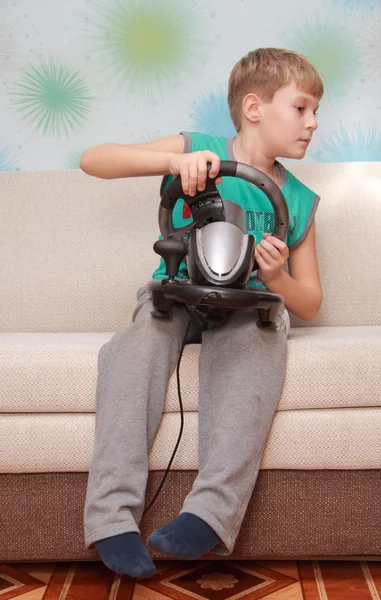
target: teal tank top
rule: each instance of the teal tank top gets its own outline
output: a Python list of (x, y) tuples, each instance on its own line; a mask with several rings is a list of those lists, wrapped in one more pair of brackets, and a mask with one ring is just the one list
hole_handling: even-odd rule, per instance
[[(277, 160), (275, 164), (279, 174), (279, 186), (287, 202), (289, 213), (289, 226), (286, 243), (291, 251), (297, 248), (304, 240), (315, 215), (320, 199), (317, 195), (300, 181)], [(222, 198), (233, 201), (241, 205), (245, 212), (248, 233), (253, 235), (257, 245), (263, 238), (263, 233), (272, 233), (275, 223), (274, 214), (271, 203), (264, 192), (252, 184), (241, 179), (226, 176), (217, 187)], [(234, 138), (215, 137), (205, 134), (197, 133), (181, 132), (185, 140), (184, 153), (209, 150), (217, 154), (221, 160), (235, 160), (233, 149)], [(192, 221), (188, 216), (187, 204), (180, 198), (175, 205), (173, 212), (173, 223), (176, 228), (182, 227)], [(254, 271), (247, 285), (251, 288), (260, 289), (266, 289), (265, 285), (259, 280)], [(151, 277), (156, 280), (166, 277), (164, 260), (160, 258), (160, 264)], [(179, 271), (179, 278), (188, 278), (187, 265), (182, 261)], [(169, 177), (167, 187), (171, 182), (173, 177)]]

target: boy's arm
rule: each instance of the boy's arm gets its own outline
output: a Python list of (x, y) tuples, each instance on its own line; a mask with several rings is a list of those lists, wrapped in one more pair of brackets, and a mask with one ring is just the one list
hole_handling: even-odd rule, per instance
[(180, 154), (184, 152), (184, 136), (180, 134), (163, 138), (159, 140), (147, 143), (126, 145), (113, 143), (107, 143), (87, 149), (83, 154), (80, 161), (80, 168), (89, 175), (107, 179), (168, 174), (170, 161), (174, 154)]
[(310, 320), (316, 317), (320, 310), (322, 299), (322, 294), (316, 250), (315, 219), (314, 219), (309, 229), (307, 236), (300, 246), (289, 253), (289, 266), (290, 276), (282, 269), (278, 276), (271, 281), (265, 284), (269, 291), (282, 295), (284, 297), (285, 305), (288, 310), (304, 320)]
[[(115, 144), (105, 144), (86, 150), (83, 154), (80, 161), (80, 168), (89, 175), (107, 179), (171, 174), (175, 177), (180, 176), (184, 193), (194, 196), (197, 190), (201, 191), (205, 189), (206, 180), (208, 176), (207, 163), (212, 164), (209, 173), (210, 178), (216, 177), (220, 169), (220, 159), (218, 155), (208, 150), (188, 153), (184, 154), (184, 136), (180, 134), (148, 143), (127, 145)], [(215, 183), (220, 183), (221, 178), (217, 178)]]

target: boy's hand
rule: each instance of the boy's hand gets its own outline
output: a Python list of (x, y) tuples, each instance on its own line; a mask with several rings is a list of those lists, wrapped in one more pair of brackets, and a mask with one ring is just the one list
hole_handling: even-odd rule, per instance
[[(207, 177), (207, 163), (211, 163), (211, 168), (209, 174), (210, 179), (216, 177), (220, 169), (220, 159), (218, 155), (210, 151), (199, 151), (197, 152), (182, 154), (174, 154), (170, 160), (169, 171), (174, 177), (180, 176), (183, 190), (185, 194), (192, 196), (196, 195), (196, 191), (204, 191)], [(221, 177), (215, 182), (220, 183)]]
[(276, 280), (280, 275), (283, 267), (289, 256), (289, 251), (287, 245), (283, 242), (267, 233), (264, 233), (264, 237), (255, 249), (255, 257), (259, 267), (258, 272), (259, 279), (266, 285)]

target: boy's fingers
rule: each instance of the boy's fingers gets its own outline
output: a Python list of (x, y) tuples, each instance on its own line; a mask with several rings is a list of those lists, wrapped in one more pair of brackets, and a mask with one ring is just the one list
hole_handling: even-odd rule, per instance
[[(220, 160), (218, 156), (210, 152), (205, 152), (199, 153), (186, 161), (183, 169), (181, 169), (180, 175), (184, 194), (191, 196), (195, 196), (198, 191), (204, 191), (208, 174), (207, 171), (207, 166), (209, 162), (211, 165), (209, 176), (214, 179), (217, 176), (220, 169)], [(216, 183), (220, 183), (222, 178), (219, 178)]]
[(189, 175), (188, 166), (186, 166), (186, 168), (181, 170), (180, 175), (181, 179), (181, 183), (184, 194), (189, 194)]
[(209, 175), (211, 178), (215, 178), (218, 174), (220, 169), (220, 161), (219, 157), (213, 157), (212, 160), (212, 165), (210, 170)]
[(207, 177), (207, 165), (204, 160), (200, 159), (198, 162), (198, 180), (197, 189), (202, 192), (205, 188), (206, 181)]
[(190, 164), (189, 167), (189, 189), (188, 193), (190, 196), (194, 196), (196, 194), (196, 190), (198, 181), (198, 170), (197, 163), (195, 164)]
[(275, 237), (270, 235), (271, 234), (264, 234), (264, 237), (265, 241), (270, 243), (274, 246), (281, 251), (286, 251), (287, 249), (287, 245), (282, 241)]
[(267, 240), (262, 240), (259, 245), (259, 249), (264, 251), (269, 255), (276, 260), (280, 255), (280, 252), (278, 248), (277, 248), (269, 242), (265, 241)]
[(262, 247), (259, 244), (256, 248), (256, 250), (264, 263), (271, 266), (271, 256), (267, 251), (267, 250)]
[(209, 177), (214, 178), (216, 177), (219, 171), (220, 167), (220, 160), (219, 156), (212, 152), (206, 151), (203, 154), (203, 160), (207, 162), (205, 163), (210, 164), (210, 166)]

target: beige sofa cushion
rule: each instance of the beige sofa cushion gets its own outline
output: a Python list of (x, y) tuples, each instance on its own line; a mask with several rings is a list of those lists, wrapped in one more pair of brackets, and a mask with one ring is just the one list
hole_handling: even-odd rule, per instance
[[(89, 177), (79, 170), (58, 172), (16, 172), (0, 173), (0, 255), (3, 259), (0, 274), (0, 330), (7, 332), (110, 332), (119, 330), (129, 323), (134, 305), (136, 290), (149, 279), (159, 260), (151, 248), (158, 234), (157, 217), (160, 177), (106, 180)], [(381, 238), (379, 230), (381, 211), (381, 162), (368, 163), (294, 164), (289, 168), (322, 198), (317, 213), (317, 244), (324, 298), (321, 314), (309, 325), (332, 326), (381, 325), (381, 279), (378, 275), (381, 250)], [(304, 322), (294, 318), (294, 326), (305, 326)]]
[[(95, 412), (95, 399), (97, 368), (97, 357), (100, 347), (111, 338), (112, 333), (70, 333), (0, 334), (0, 413), (72, 413)], [(380, 407), (381, 373), (381, 326), (344, 328), (293, 328), (289, 335), (286, 379), (278, 407), (279, 411), (306, 409), (371, 407)], [(199, 345), (192, 345), (185, 348), (180, 371), (182, 394), (185, 412), (197, 411)], [(164, 412), (177, 412), (179, 408), (175, 372), (170, 381)]]
[[(261, 463), (261, 469), (381, 469), (381, 408), (368, 408), (346, 409), (331, 409), (282, 411), (275, 414)], [(0, 414), (0, 473), (57, 472), (85, 472), (89, 470), (94, 441), (95, 419), (94, 414)], [(175, 445), (180, 425), (180, 416), (177, 412), (164, 415), (150, 455), (150, 470), (162, 470), (166, 468)], [(181, 470), (198, 469), (198, 412), (185, 413), (184, 434), (171, 468)]]
[[(0, 472), (88, 471), (94, 441), (96, 368), (99, 349), (117, 331), (130, 324), (137, 288), (148, 280), (158, 261), (151, 247), (158, 234), (157, 213), (160, 178), (106, 181), (88, 177), (79, 171), (0, 173), (0, 252), (2, 256), (0, 326), (0, 370)], [(381, 469), (380, 359), (381, 355), (381, 281), (378, 276), (381, 247), (379, 228), (381, 209), (381, 163), (348, 163), (321, 165), (293, 165), (291, 171), (323, 198), (317, 213), (317, 244), (324, 298), (321, 314), (310, 324), (292, 316), (286, 380), (262, 461), (261, 469)], [(187, 346), (182, 362), (182, 386), (185, 405), (185, 433), (173, 467), (177, 469), (197, 469), (197, 374), (198, 346)], [(164, 415), (150, 458), (150, 469), (165, 469), (177, 438), (179, 419), (175, 375), (169, 385)]]

